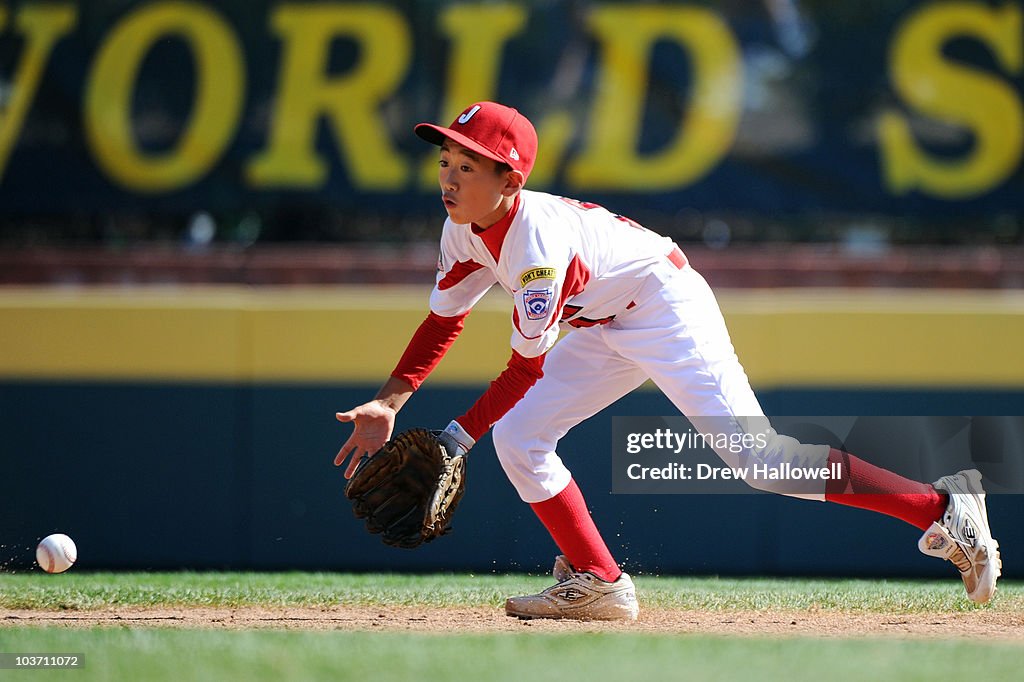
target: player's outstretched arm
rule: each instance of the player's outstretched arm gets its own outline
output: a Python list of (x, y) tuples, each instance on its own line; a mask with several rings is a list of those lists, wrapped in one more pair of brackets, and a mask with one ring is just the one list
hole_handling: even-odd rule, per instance
[(351, 454), (352, 456), (345, 471), (345, 477), (350, 479), (362, 457), (376, 453), (390, 438), (394, 428), (397, 413), (415, 390), (407, 382), (391, 376), (374, 399), (345, 412), (336, 412), (336, 418), (342, 422), (352, 422), (355, 428), (335, 457), (334, 464), (340, 467)]

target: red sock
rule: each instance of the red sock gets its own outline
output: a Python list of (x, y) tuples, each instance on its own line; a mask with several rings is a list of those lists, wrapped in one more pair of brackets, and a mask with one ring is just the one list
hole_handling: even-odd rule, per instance
[(827, 501), (870, 510), (893, 516), (924, 530), (943, 515), (948, 503), (948, 495), (939, 492), (930, 484), (913, 481), (868, 463), (848, 453), (831, 448), (828, 460), (830, 465), (835, 462), (841, 462), (843, 478), (828, 480), (825, 497)]
[(614, 582), (622, 573), (609, 551), (593, 521), (581, 492), (574, 480), (570, 479), (568, 486), (554, 498), (530, 505), (559, 548), (578, 572), (589, 572), (605, 581)]

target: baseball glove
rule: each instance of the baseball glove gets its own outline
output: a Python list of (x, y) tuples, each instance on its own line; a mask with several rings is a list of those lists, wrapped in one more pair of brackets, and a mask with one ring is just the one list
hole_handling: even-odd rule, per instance
[(403, 548), (414, 548), (448, 532), (451, 518), (464, 493), (465, 485), (465, 455), (458, 452), (449, 439), (447, 448), (442, 440), (444, 433), (418, 428), (405, 431), (386, 443), (377, 453), (361, 462), (346, 486), (345, 495), (352, 502), (355, 516), (365, 520), (369, 533), (380, 534), (385, 544)]

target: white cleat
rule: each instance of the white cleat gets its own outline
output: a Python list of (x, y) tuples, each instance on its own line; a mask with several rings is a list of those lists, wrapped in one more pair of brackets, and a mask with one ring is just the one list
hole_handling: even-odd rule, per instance
[(575, 570), (565, 555), (558, 555), (555, 560), (552, 572), (552, 574), (556, 582), (561, 582), (569, 578)]
[(1001, 561), (998, 549), (998, 543), (992, 536), (988, 520), (981, 473), (972, 469), (941, 478), (933, 484), (936, 489), (948, 493), (949, 503), (943, 516), (929, 527), (919, 541), (918, 546), (924, 554), (949, 560), (958, 568), (970, 599), (977, 604), (984, 604), (990, 600), (996, 589), (996, 582), (1001, 573)]
[(630, 577), (623, 572), (615, 582), (606, 582), (588, 572), (576, 572), (566, 558), (560, 555), (556, 559), (552, 573), (558, 583), (538, 594), (509, 598), (506, 602), (506, 615), (525, 619), (543, 618), (554, 619), (601, 620), (637, 620), (638, 610), (635, 587)]

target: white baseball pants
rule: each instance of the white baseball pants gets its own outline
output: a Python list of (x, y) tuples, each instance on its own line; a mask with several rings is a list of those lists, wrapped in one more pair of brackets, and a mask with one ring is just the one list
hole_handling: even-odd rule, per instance
[[(728, 467), (756, 461), (773, 466), (785, 461), (795, 466), (825, 466), (829, 447), (803, 445), (789, 437), (776, 434), (771, 428), (737, 358), (715, 296), (703, 277), (688, 265), (665, 276), (664, 285), (636, 301), (637, 305), (608, 324), (574, 330), (563, 337), (548, 353), (543, 376), (493, 428), (493, 441), (500, 463), (521, 498), (530, 504), (556, 497), (568, 484), (572, 476), (556, 452), (557, 443), (569, 430), (651, 379), (699, 432), (721, 427), (726, 418), (737, 418), (736, 429), (750, 433), (768, 433), (768, 447), (736, 453), (724, 448), (715, 450)], [(819, 492), (794, 496), (824, 499), (824, 481)], [(757, 488), (772, 491), (773, 481), (757, 481)]]

